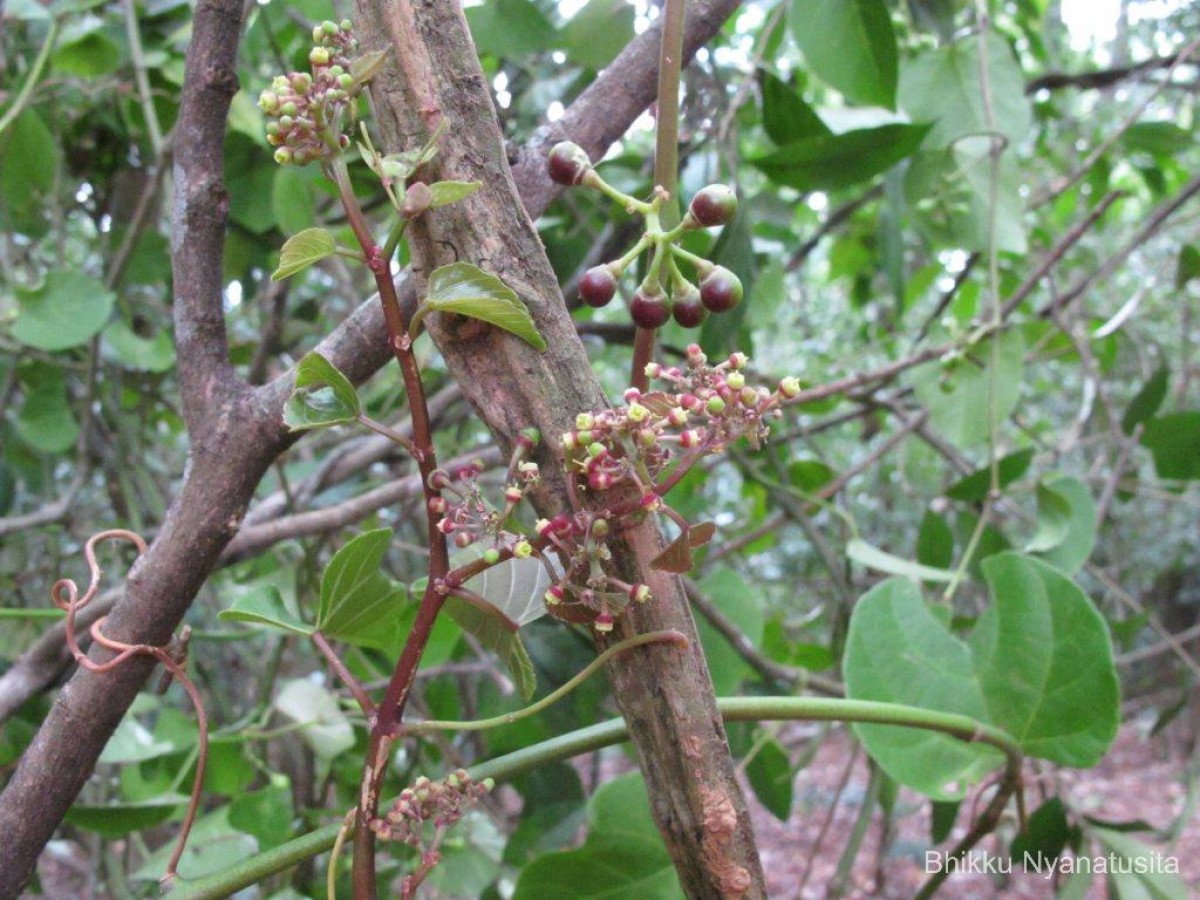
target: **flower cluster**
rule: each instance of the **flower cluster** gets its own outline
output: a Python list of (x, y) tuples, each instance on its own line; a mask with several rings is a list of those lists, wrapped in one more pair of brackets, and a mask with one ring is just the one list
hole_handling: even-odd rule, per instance
[(372, 830), (383, 839), (402, 842), (415, 847), (423, 847), (429, 837), (425, 832), (425, 825), (432, 824), (435, 830), (431, 843), (436, 844), (447, 829), (459, 821), (481, 798), (492, 790), (494, 784), (491, 779), (476, 781), (462, 768), (448, 775), (443, 781), (433, 781), (423, 776), (419, 777), (412, 786), (404, 789), (385, 814), (371, 823)]
[(800, 393), (799, 380), (784, 378), (775, 389), (749, 385), (744, 371), (749, 359), (738, 351), (712, 366), (698, 344), (689, 345), (684, 368), (648, 363), (645, 374), (652, 380), (666, 382), (669, 389), (642, 393), (634, 387), (625, 392), (626, 405), (577, 417), (575, 429), (562, 435), (562, 444), (572, 468), (591, 491), (601, 492), (632, 483), (639, 491), (643, 508), (657, 509), (663, 492), (677, 481), (673, 476), (666, 485), (658, 479), (671, 464), (685, 458), (692, 462), (705, 455), (722, 452), (730, 442), (747, 436), (756, 448), (767, 433), (766, 419), (777, 414), (781, 402)]
[(526, 539), (507, 530), (513, 512), (524, 498), (526, 491), (541, 479), (538, 464), (525, 458), (539, 442), (537, 429), (528, 429), (517, 437), (505, 482), (502, 505), (496, 506), (489, 501), (477, 479), (484, 469), (482, 462), (469, 463), (452, 472), (437, 469), (429, 477), (430, 487), (439, 493), (428, 501), (430, 510), (441, 517), (437, 524), (438, 530), (449, 537), (458, 548), (466, 548), (482, 540), (490, 544), (484, 552), (484, 559), (490, 563), (498, 561), (502, 551), (509, 551), (516, 557), (530, 556), (533, 548)]
[(349, 19), (339, 23), (327, 21), (313, 28), (314, 45), (309, 56), (312, 73), (296, 72), (275, 78), (270, 88), (261, 93), (258, 104), (268, 119), (266, 127), (268, 143), (277, 148), (274, 159), (281, 164), (304, 165), (311, 161), (327, 160), (349, 146), (349, 138), (341, 132), (341, 123), (345, 112), (360, 92), (367, 78), (356, 71), (351, 57), (358, 45), (352, 34)]
[[(727, 185), (713, 184), (704, 188), (693, 197), (682, 222), (668, 231), (659, 225), (659, 210), (667, 195), (659, 189), (649, 204), (638, 201), (606, 183), (594, 169), (585, 151), (577, 145), (566, 141), (552, 147), (547, 160), (549, 176), (559, 184), (592, 188), (622, 203), (628, 211), (644, 216), (647, 231), (630, 252), (617, 260), (588, 269), (579, 282), (579, 297), (591, 307), (605, 307), (616, 295), (618, 283), (627, 267), (647, 248), (654, 252), (646, 274), (629, 303), (631, 320), (640, 328), (655, 329), (672, 319), (685, 328), (699, 327), (711, 313), (728, 312), (741, 302), (744, 287), (734, 273), (680, 247), (677, 240), (688, 230), (726, 225), (735, 217), (737, 196)], [(681, 262), (693, 268), (698, 284), (687, 279), (680, 267)]]

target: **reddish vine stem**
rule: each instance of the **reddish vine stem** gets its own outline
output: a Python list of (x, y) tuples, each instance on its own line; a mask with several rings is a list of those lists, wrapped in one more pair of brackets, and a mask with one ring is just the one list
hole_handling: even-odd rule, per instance
[(162, 882), (165, 886), (177, 876), (177, 869), (198, 812), (207, 760), (208, 742), (208, 720), (199, 690), (187, 675), (184, 660), (175, 658), (169, 648), (143, 644), (130, 644), (110, 639), (103, 634), (102, 627), (107, 617), (101, 617), (89, 629), (94, 643), (117, 654), (105, 663), (97, 663), (90, 659), (79, 645), (75, 631), (75, 616), (92, 601), (97, 594), (102, 574), (96, 555), (96, 544), (106, 540), (123, 540), (134, 544), (140, 557), (148, 548), (143, 538), (134, 532), (122, 529), (111, 529), (94, 534), (85, 544), (84, 555), (90, 578), (88, 589), (80, 596), (75, 581), (62, 578), (52, 586), (51, 597), (56, 606), (65, 612), (65, 640), (78, 665), (95, 674), (108, 673), (135, 656), (150, 656), (163, 665), (170, 675), (182, 685), (195, 708), (199, 735), (196, 771), (187, 809)]
[(375, 835), (370, 823), (378, 816), (379, 799), (391, 744), (402, 729), (402, 717), (420, 660), (446, 596), (439, 588), (450, 569), (449, 556), (444, 536), (437, 529), (438, 516), (428, 502), (441, 495), (432, 478), (437, 467), (429, 412), (420, 373), (387, 258), (380, 246), (375, 242), (354, 195), (343, 161), (339, 156), (330, 167), (342, 204), (375, 280), (385, 319), (389, 346), (401, 370), (410, 409), (413, 454), (422, 478), (430, 553), (427, 584), (412, 627), (379, 706), (374, 711), (361, 784), (354, 841), (353, 884), (355, 897), (370, 900), (375, 897)]

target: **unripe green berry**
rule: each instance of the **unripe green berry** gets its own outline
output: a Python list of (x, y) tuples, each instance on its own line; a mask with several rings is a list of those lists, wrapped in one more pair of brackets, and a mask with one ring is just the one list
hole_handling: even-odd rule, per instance
[(494, 548), (490, 548), (483, 553), (483, 558), (486, 563), (493, 565), (499, 561), (500, 555), (498, 550)]
[(325, 66), (329, 64), (331, 57), (328, 49), (324, 47), (314, 47), (310, 53), (309, 62), (314, 66)]
[(778, 391), (786, 398), (791, 399), (799, 395), (801, 389), (801, 385), (798, 379), (792, 375), (784, 378), (780, 381)]
[(745, 383), (745, 376), (739, 371), (730, 372), (726, 377), (726, 382), (728, 386), (734, 390), (741, 390)]
[(712, 415), (720, 415), (725, 409), (726, 405), (724, 400), (718, 396), (713, 396), (708, 399), (706, 406), (707, 412)]

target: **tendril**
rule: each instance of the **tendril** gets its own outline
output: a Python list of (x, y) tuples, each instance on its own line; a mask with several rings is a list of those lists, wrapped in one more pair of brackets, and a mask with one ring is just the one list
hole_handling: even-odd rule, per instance
[(90, 633), (94, 643), (116, 654), (103, 664), (91, 660), (79, 645), (75, 629), (76, 615), (91, 602), (98, 592), (103, 573), (96, 556), (96, 546), (105, 540), (124, 541), (134, 545), (140, 558), (147, 550), (146, 542), (140, 535), (125, 529), (111, 529), (94, 534), (85, 544), (84, 557), (89, 573), (89, 586), (81, 596), (77, 584), (70, 578), (59, 579), (51, 588), (51, 598), (56, 607), (65, 611), (65, 640), (77, 664), (93, 674), (103, 674), (113, 670), (128, 660), (138, 656), (149, 656), (162, 664), (169, 674), (183, 686), (195, 708), (199, 734), (199, 744), (194, 781), (186, 813), (162, 882), (166, 885), (177, 876), (177, 869), (198, 811), (208, 752), (208, 721), (198, 688), (186, 674), (186, 652), (178, 648), (186, 647), (186, 642), (176, 640), (163, 647), (146, 644), (129, 644), (107, 637), (101, 629), (107, 617), (100, 618), (91, 626)]

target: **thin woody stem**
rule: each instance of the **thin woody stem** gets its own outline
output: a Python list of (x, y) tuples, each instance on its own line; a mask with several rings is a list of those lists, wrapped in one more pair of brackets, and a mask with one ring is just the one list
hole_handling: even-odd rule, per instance
[[(675, 195), (677, 186), (678, 154), (679, 87), (683, 47), (683, 38), (686, 0), (666, 0), (663, 7), (663, 21), (659, 65), (654, 182), (668, 194), (658, 211), (663, 224), (668, 230), (677, 224), (679, 216)], [(635, 333), (630, 383), (640, 391), (648, 390), (648, 378), (645, 373), (646, 364), (652, 360), (657, 330), (638, 327)]]
[(449, 572), (449, 556), (444, 536), (437, 529), (438, 516), (428, 502), (441, 495), (431, 479), (437, 466), (428, 407), (420, 373), (391, 272), (389, 256), (376, 244), (351, 188), (343, 160), (338, 156), (328, 168), (333, 176), (349, 221), (376, 281), (385, 318), (389, 346), (400, 367), (409, 404), (413, 438), (410, 445), (422, 478), (430, 552), (428, 583), (411, 630), (372, 723), (362, 779), (354, 840), (353, 879), (355, 897), (368, 899), (375, 898), (375, 836), (369, 824), (377, 816), (380, 790), (383, 782), (390, 745), (400, 729), (404, 710), (422, 655), (446, 596), (436, 588)]

